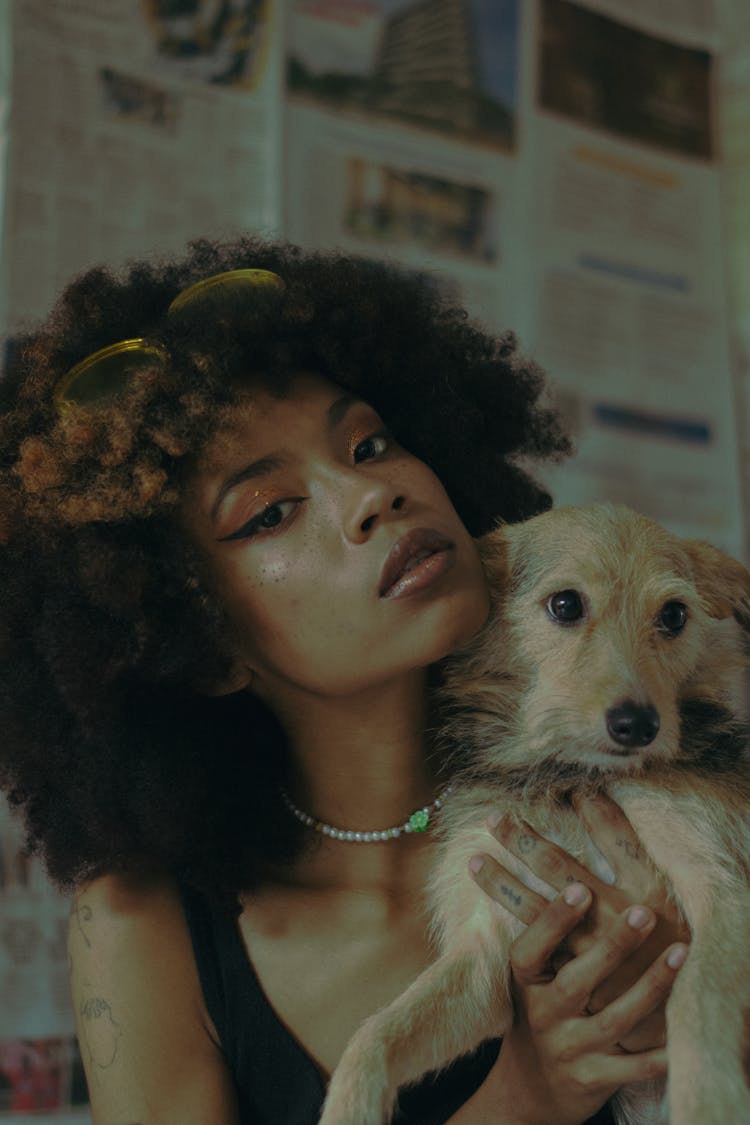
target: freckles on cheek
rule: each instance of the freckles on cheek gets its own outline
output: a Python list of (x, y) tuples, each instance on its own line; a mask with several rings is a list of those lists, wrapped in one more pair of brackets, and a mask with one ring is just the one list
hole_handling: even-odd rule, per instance
[(248, 580), (257, 587), (280, 583), (287, 579), (289, 572), (289, 564), (281, 560), (272, 560), (262, 564), (258, 570), (248, 575)]

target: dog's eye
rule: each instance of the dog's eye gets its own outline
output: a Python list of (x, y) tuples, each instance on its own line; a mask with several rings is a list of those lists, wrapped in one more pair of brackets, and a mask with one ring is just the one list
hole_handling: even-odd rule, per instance
[(687, 621), (688, 613), (685, 604), (676, 600), (672, 600), (665, 603), (661, 608), (658, 619), (658, 626), (661, 631), (669, 636), (676, 636), (684, 627)]
[(580, 619), (584, 613), (582, 598), (576, 590), (568, 589), (552, 594), (548, 599), (546, 605), (547, 612), (555, 620), (562, 623), (570, 623)]

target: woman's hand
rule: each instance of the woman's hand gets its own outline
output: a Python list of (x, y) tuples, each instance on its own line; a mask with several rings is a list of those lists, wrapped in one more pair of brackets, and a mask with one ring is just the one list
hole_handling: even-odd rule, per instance
[[(591, 890), (592, 902), (584, 917), (553, 956), (559, 966), (569, 955), (585, 953), (609, 929), (628, 906), (646, 905), (655, 913), (655, 923), (650, 926), (645, 938), (593, 992), (588, 1005), (590, 1012), (597, 1012), (636, 982), (657, 957), (670, 943), (689, 940), (689, 933), (657, 872), (650, 863), (631, 825), (617, 804), (605, 797), (583, 801), (578, 810), (592, 839), (612, 868), (615, 876), (615, 884), (604, 882), (561, 849), (537, 834), (527, 825), (520, 825), (505, 817), (491, 827), (492, 834), (543, 882), (559, 892), (575, 880), (584, 884)], [(532, 891), (488, 857), (488, 861), (477, 881), (523, 922), (532, 922), (549, 900)], [(628, 1051), (638, 1051), (665, 1044), (666, 1029), (663, 1003), (619, 1042)], [(514, 907), (514, 900), (500, 889), (501, 882), (512, 889), (520, 905)]]
[(686, 946), (671, 939), (682, 934), (676, 909), (670, 907), (664, 887), (647, 861), (628, 821), (613, 802), (603, 801), (580, 810), (595, 842), (615, 870), (615, 886), (603, 882), (560, 849), (526, 827), (504, 819), (491, 827), (494, 835), (540, 879), (562, 892), (553, 901), (531, 890), (487, 855), (480, 866), (473, 863), (474, 877), (484, 890), (528, 925), (511, 949), (514, 1024), (506, 1036), (494, 1074), (506, 1116), (496, 1120), (577, 1125), (596, 1111), (622, 1085), (665, 1076), (666, 1062), (663, 1010), (675, 976), (687, 953)]
[(653, 911), (641, 906), (626, 908), (584, 952), (571, 958), (556, 971), (550, 968), (556, 951), (584, 918), (593, 898), (581, 883), (571, 883), (557, 899), (546, 905), (511, 948), (514, 1023), (505, 1037), (493, 1078), (501, 1114), (492, 1120), (520, 1125), (579, 1125), (595, 1113), (623, 1085), (661, 1078), (666, 1075), (666, 1052), (663, 1046), (632, 1054), (618, 1045), (648, 1014), (663, 1004), (671, 989), (675, 974), (684, 959), (684, 946), (674, 944), (649, 967), (632, 986), (594, 1015), (589, 1012), (590, 997), (646, 942), (657, 921)]

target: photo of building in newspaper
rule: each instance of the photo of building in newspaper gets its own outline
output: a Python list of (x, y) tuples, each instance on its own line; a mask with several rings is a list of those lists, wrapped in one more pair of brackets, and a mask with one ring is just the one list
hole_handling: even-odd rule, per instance
[(329, 5), (300, 0), (293, 4), (288, 46), (287, 83), (290, 96), (341, 112), (381, 117), (439, 132), (445, 135), (508, 150), (513, 148), (516, 140), (518, 0), (350, 0)]

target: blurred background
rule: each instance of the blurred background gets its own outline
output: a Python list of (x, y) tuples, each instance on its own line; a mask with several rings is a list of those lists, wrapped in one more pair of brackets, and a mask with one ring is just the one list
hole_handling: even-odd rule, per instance
[[(745, 504), (750, 453), (750, 13), (745, 0), (63, 0), (0, 0), (0, 345), (7, 358), (17, 333), (45, 316), (66, 280), (92, 264), (122, 265), (133, 257), (180, 251), (196, 236), (230, 237), (242, 230), (397, 260), (428, 270), (488, 328), (515, 328), (525, 351), (545, 365), (578, 447), (574, 460), (547, 477), (557, 502), (623, 501), (684, 534), (707, 539), (740, 558), (748, 558)], [(37, 860), (24, 856), (21, 828), (0, 804), (0, 1121), (88, 1122), (68, 995), (65, 938), (68, 903), (50, 887)]]

